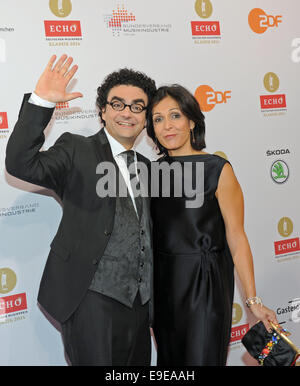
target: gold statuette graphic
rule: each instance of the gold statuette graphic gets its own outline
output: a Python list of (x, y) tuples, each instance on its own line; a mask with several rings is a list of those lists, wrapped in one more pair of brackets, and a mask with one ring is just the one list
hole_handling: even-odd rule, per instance
[(233, 303), (232, 323), (234, 325), (240, 322), (241, 318), (242, 320), (243, 312), (242, 307), (237, 303)]
[(272, 72), (270, 72), (265, 75), (263, 80), (264, 84), (264, 88), (265, 87), (267, 91), (272, 92), (272, 93), (278, 90), (279, 86), (279, 80), (278, 76), (274, 73)]
[(287, 237), (290, 236), (293, 231), (293, 223), (291, 219), (287, 217), (282, 217), (278, 223), (278, 230), (279, 234), (283, 237)]
[(62, 18), (66, 17), (71, 13), (72, 9), (72, 5), (71, 0), (50, 0), (49, 3), (49, 5), (50, 9), (55, 16)]
[(17, 278), (15, 272), (9, 268), (0, 268), (0, 292), (1, 294), (5, 294), (13, 290), (16, 284), (17, 280)]
[(212, 4), (210, 0), (197, 0), (195, 4), (195, 10), (198, 15), (202, 18), (209, 18), (211, 15), (213, 11), (213, 9)]

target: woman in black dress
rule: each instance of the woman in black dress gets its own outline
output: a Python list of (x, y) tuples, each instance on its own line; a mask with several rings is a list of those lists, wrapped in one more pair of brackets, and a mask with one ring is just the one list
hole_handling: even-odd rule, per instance
[[(151, 199), (154, 235), (154, 323), (153, 328), (158, 347), (157, 366), (215, 365), (221, 366), (226, 364), (228, 346), (230, 338), (234, 284), (234, 267), (236, 268), (245, 292), (246, 302), (257, 319), (261, 319), (270, 331), (268, 320), (278, 323), (273, 311), (262, 305), (261, 300), (256, 294), (252, 256), (243, 225), (243, 194), (229, 162), (219, 156), (206, 153), (202, 150), (205, 146), (204, 136), (205, 132), (204, 117), (195, 98), (182, 85), (160, 87), (151, 105), (152, 117), (148, 125), (148, 134), (154, 141), (163, 156), (157, 162), (162, 166), (164, 161), (171, 166), (180, 163), (183, 176), (174, 173), (167, 183), (170, 188), (169, 197), (163, 197), (162, 190), (166, 181), (161, 176), (159, 196)], [(174, 194), (178, 179), (182, 179), (182, 186), (190, 180), (187, 170), (192, 170), (193, 187), (197, 186), (197, 178), (204, 177), (204, 200), (202, 205), (191, 205), (190, 196)], [(197, 163), (204, 165), (204, 170), (197, 168)], [(183, 169), (186, 164), (190, 164), (192, 169)]]

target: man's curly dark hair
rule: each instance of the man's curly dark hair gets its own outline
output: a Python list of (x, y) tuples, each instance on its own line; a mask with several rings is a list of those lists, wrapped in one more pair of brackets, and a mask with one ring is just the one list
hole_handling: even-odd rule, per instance
[[(148, 104), (149, 104), (156, 91), (156, 86), (155, 81), (141, 72), (126, 68), (123, 68), (108, 75), (104, 80), (102, 84), (98, 87), (97, 92), (98, 96), (96, 100), (96, 104), (99, 109), (99, 115), (105, 127), (105, 122), (102, 118), (102, 109), (106, 107), (107, 97), (109, 92), (113, 87), (121, 85), (128, 85), (138, 87), (143, 90), (148, 97)], [(148, 117), (148, 109), (146, 113)]]

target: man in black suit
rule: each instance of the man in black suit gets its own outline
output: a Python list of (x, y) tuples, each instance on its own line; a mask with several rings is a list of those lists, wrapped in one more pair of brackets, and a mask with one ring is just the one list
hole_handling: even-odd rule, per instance
[[(77, 70), (77, 66), (72, 66), (72, 58), (63, 55), (57, 62), (54, 54), (37, 83), (34, 93), (25, 95), (16, 125), (7, 145), (6, 166), (8, 173), (28, 182), (54, 190), (63, 202), (63, 215), (57, 232), (52, 242), (39, 290), (38, 301), (51, 316), (61, 323), (65, 348), (72, 365), (151, 365), (151, 342), (149, 324), (149, 312), (152, 287), (152, 256), (151, 223), (148, 198), (135, 197), (131, 184), (130, 167), (138, 162), (149, 164), (147, 159), (132, 149), (136, 138), (145, 127), (148, 104), (156, 89), (154, 81), (142, 73), (126, 69), (110, 74), (98, 89), (97, 103), (104, 128), (90, 138), (65, 132), (48, 151), (40, 151), (45, 139), (43, 132), (50, 120), (57, 102), (64, 102), (83, 96), (79, 93), (67, 93), (66, 88)], [(99, 197), (96, 187), (100, 177), (96, 168), (104, 162), (110, 162), (121, 175), (120, 181), (124, 181), (129, 194), (125, 196)]]

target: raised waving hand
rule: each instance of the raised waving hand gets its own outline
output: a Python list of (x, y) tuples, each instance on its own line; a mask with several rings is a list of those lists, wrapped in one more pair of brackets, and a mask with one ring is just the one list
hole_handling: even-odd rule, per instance
[(78, 92), (74, 92), (68, 93), (66, 89), (71, 79), (72, 79), (78, 68), (77, 64), (72, 66), (73, 58), (68, 56), (65, 54), (60, 57), (56, 63), (56, 55), (53, 55), (50, 59), (44, 71), (38, 81), (35, 89), (35, 93), (40, 97), (48, 101), (55, 103), (62, 102), (66, 102), (74, 99), (80, 97), (84, 95)]

